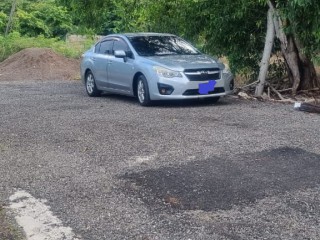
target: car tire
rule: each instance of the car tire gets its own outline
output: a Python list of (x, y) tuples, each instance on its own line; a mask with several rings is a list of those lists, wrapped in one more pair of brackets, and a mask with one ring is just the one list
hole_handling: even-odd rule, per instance
[(88, 71), (86, 75), (85, 81), (85, 85), (87, 94), (91, 97), (97, 97), (101, 95), (101, 91), (97, 89), (96, 82), (95, 84), (95, 79), (93, 73), (90, 71)]
[(140, 104), (140, 105), (145, 106), (150, 106), (152, 102), (150, 99), (148, 83), (144, 75), (140, 75), (138, 78), (136, 86), (136, 91), (138, 100)]

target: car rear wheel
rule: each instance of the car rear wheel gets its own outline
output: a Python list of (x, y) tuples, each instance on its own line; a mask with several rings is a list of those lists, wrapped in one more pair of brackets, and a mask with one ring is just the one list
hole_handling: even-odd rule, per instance
[(141, 105), (143, 106), (147, 106), (151, 105), (151, 102), (149, 93), (149, 89), (148, 84), (146, 78), (142, 75), (140, 75), (138, 79), (136, 87), (137, 87), (136, 91), (138, 100)]
[(95, 97), (100, 96), (101, 92), (101, 91), (98, 90), (95, 82), (95, 79), (91, 71), (88, 71), (86, 75), (86, 79), (85, 83), (86, 89), (87, 94), (91, 97)]

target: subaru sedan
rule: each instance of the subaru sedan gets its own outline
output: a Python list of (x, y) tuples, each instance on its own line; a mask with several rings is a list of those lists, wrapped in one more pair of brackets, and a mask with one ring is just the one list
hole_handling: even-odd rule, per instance
[(224, 64), (216, 59), (201, 53), (189, 43), (181, 38), (171, 34), (147, 33), (128, 33), (126, 34), (114, 34), (104, 37), (89, 50), (83, 54), (83, 58), (81, 64), (81, 77), (86, 89), (87, 94), (91, 97), (99, 96), (102, 92), (106, 92), (126, 95), (136, 97), (141, 105), (145, 106), (149, 105), (155, 100), (195, 99), (202, 98), (207, 98), (216, 103), (220, 97), (233, 93), (234, 83), (233, 75), (225, 68)]

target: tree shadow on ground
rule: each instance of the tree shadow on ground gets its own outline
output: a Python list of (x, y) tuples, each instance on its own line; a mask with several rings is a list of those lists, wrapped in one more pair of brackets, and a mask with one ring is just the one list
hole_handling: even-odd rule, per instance
[(273, 196), (290, 191), (314, 187), (320, 184), (320, 156), (297, 148), (292, 148), (286, 147), (244, 155), (240, 155), (232, 159), (217, 157), (209, 159), (193, 161), (181, 166), (165, 167), (158, 169), (153, 169), (135, 173), (129, 173), (123, 176), (126, 181), (125, 191), (140, 198), (149, 205), (164, 204), (168, 205), (174, 208), (185, 210), (197, 210), (212, 211), (221, 209), (226, 210), (230, 209), (235, 205), (246, 205), (269, 196)]
[[(221, 98), (218, 102), (214, 103), (209, 99), (196, 99), (174, 100), (152, 101), (151, 107), (158, 108), (180, 108), (197, 107), (216, 106), (220, 106), (229, 105), (235, 102), (235, 99), (231, 100), (230, 98)], [(102, 97), (107, 99), (108, 98), (114, 100), (123, 102), (134, 105), (139, 105), (138, 101), (136, 98), (127, 96), (119, 95), (109, 93), (105, 93), (101, 95), (103, 96)]]

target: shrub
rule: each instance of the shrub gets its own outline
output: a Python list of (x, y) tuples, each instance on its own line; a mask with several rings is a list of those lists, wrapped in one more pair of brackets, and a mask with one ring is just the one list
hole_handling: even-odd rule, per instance
[(51, 48), (56, 52), (61, 54), (67, 57), (74, 58), (80, 58), (81, 54), (93, 44), (93, 40), (89, 39), (87, 41), (80, 43), (68, 43), (58, 38), (46, 38), (42, 35), (35, 37), (31, 37), (21, 36), (18, 32), (14, 32), (6, 36), (0, 35), (0, 62), (2, 61), (11, 55), (22, 50), (22, 49), (34, 47), (43, 48)]

